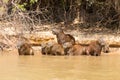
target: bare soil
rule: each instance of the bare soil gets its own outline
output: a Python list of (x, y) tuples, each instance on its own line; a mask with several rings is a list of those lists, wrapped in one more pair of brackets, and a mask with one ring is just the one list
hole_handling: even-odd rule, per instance
[[(110, 52), (111, 54), (119, 52), (120, 42), (120, 35), (119, 37), (120, 31), (118, 30), (111, 30), (103, 27), (99, 28), (101, 27), (95, 27), (89, 28), (82, 26), (84, 27), (79, 27), (81, 26), (74, 24), (76, 25), (70, 25), (64, 26), (60, 24), (50, 24), (44, 25), (34, 26), (34, 28), (31, 32), (24, 27), (19, 25), (15, 27), (14, 24), (10, 23), (0, 23), (0, 42), (1, 42), (6, 44), (11, 47), (7, 48), (4, 49), (10, 51), (14, 51), (15, 48), (16, 50), (16, 46), (18, 39), (19, 35), (21, 35), (25, 37), (30, 43), (36, 46), (39, 46), (40, 47), (41, 44), (45, 42), (54, 41), (56, 42), (56, 36), (52, 34), (52, 31), (51, 30), (55, 28), (62, 28), (66, 34), (67, 33), (73, 35), (75, 38), (76, 42), (78, 42), (82, 44), (89, 44), (89, 42), (90, 42), (97, 39), (97, 38), (102, 37), (103, 37), (103, 39), (107, 41), (107, 43), (111, 45), (112, 44), (113, 46), (113, 44), (118, 48), (112, 49), (114, 48), (111, 48), (111, 52)], [(35, 48), (33, 49), (40, 50), (40, 48)]]

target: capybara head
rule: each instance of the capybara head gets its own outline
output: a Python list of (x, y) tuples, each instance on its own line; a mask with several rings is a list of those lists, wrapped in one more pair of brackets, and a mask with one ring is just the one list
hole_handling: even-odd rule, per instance
[(75, 43), (75, 39), (72, 35), (68, 34), (66, 34), (66, 38), (65, 38), (67, 43), (68, 42), (70, 42), (73, 46)]
[(60, 33), (64, 33), (62, 29), (53, 29), (52, 32), (54, 35), (58, 35)]
[(104, 53), (108, 53), (109, 51), (109, 45), (101, 36), (98, 40), (99, 43), (102, 47), (102, 49)]
[(104, 37), (99, 37), (101, 38), (98, 38), (97, 42), (98, 40), (98, 42), (102, 47), (106, 45), (106, 43), (104, 39), (102, 38)]
[(20, 55), (34, 55), (34, 52), (31, 45), (27, 43), (22, 43), (17, 45), (18, 49), (19, 56)]
[(44, 55), (50, 55), (50, 50), (52, 45), (55, 44), (54, 42), (50, 41), (51, 42), (43, 43), (41, 45), (42, 49), (41, 47), (41, 53)]
[(50, 47), (49, 46), (46, 46), (42, 47), (41, 53), (44, 55), (49, 55), (50, 53)]

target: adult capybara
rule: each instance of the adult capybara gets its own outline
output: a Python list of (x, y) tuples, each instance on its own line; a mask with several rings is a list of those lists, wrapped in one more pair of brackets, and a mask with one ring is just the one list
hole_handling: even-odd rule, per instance
[(22, 42), (18, 44), (17, 43), (18, 51), (19, 55), (34, 55), (34, 53), (33, 49), (31, 45), (27, 43)]
[(79, 45), (81, 44), (76, 44), (74, 45), (70, 48), (69, 49), (67, 52), (68, 55), (87, 55), (86, 52), (86, 47), (84, 46)]
[[(56, 35), (58, 43), (62, 45), (63, 45), (67, 42), (68, 42), (73, 45), (75, 44), (75, 39), (72, 35), (68, 34), (65, 34), (62, 29), (53, 29), (52, 32), (55, 36)], [(66, 47), (70, 47), (72, 46), (68, 46)]]
[(41, 53), (44, 55), (50, 55), (50, 51), (51, 47), (53, 44), (54, 43), (49, 42), (47, 43), (42, 44)]
[(41, 49), (41, 53), (44, 55), (49, 55), (50, 53), (50, 47), (46, 46)]
[(88, 47), (86, 47), (86, 53), (93, 56), (100, 56), (101, 54), (102, 48), (106, 45), (105, 41), (101, 38), (99, 38), (99, 39), (90, 43)]
[(45, 55), (64, 55), (64, 49), (62, 45), (57, 43), (55, 43), (51, 45), (48, 44), (42, 48), (42, 54)]
[(53, 44), (50, 48), (50, 54), (53, 55), (64, 55), (64, 49), (62, 45), (57, 43), (55, 44)]

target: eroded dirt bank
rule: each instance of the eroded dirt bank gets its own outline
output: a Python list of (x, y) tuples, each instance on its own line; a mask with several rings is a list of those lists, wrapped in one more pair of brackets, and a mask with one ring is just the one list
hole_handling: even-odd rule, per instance
[[(9, 51), (16, 49), (16, 45), (18, 40), (18, 38), (21, 34), (24, 38), (22, 38), (30, 42), (35, 48), (33, 49), (38, 50), (41, 48), (37, 48), (43, 43), (51, 41), (56, 42), (56, 36), (52, 34), (52, 29), (60, 27), (58, 25), (52, 26), (54, 25), (48, 25), (36, 26), (34, 30), (31, 32), (28, 31), (30, 30), (27, 30), (21, 27), (15, 28), (17, 27), (10, 27), (1, 25), (0, 32), (0, 46), (1, 46), (6, 47), (3, 49), (7, 49)], [(73, 26), (66, 27), (62, 27), (62, 28), (66, 34), (67, 33), (68, 33), (74, 36), (77, 43), (78, 41), (80, 44), (87, 45), (92, 41), (95, 40), (100, 37), (103, 37), (104, 41), (105, 39), (106, 41), (110, 46), (112, 52), (111, 53), (119, 52), (120, 42), (120, 40), (119, 31), (116, 32), (116, 31), (109, 30), (104, 28), (105, 29), (101, 28), (89, 28), (91, 29), (84, 28), (82, 29), (78, 27), (73, 25)], [(6, 46), (3, 45), (2, 43), (6, 44)], [(116, 48), (113, 48), (114, 47)]]

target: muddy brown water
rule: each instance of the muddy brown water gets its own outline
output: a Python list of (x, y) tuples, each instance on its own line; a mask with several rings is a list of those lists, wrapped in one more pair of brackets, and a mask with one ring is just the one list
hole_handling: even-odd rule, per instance
[(18, 54), (8, 54), (7, 51), (5, 55), (5, 53), (0, 55), (0, 80), (120, 80), (120, 55), (103, 54), (103, 55), (99, 57), (87, 56), (44, 56), (40, 55), (30, 56), (18, 56)]

